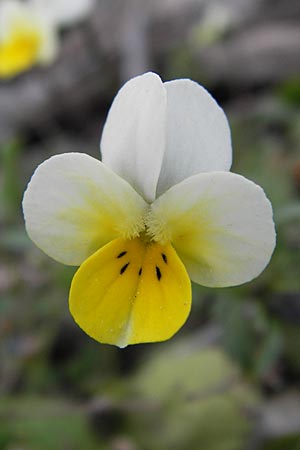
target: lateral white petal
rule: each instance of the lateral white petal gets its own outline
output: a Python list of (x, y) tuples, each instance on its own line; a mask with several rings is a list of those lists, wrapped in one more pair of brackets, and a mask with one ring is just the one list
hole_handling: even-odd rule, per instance
[(133, 189), (126, 181), (122, 179), (99, 161), (83, 153), (69, 153), (54, 156), (42, 163), (35, 171), (24, 195), (23, 208), (27, 232), (34, 243), (50, 256), (62, 263), (73, 265), (79, 265), (88, 257), (105, 244), (117, 237), (131, 238), (136, 236), (144, 227), (143, 217), (146, 203)]
[(127, 180), (148, 202), (154, 201), (157, 182), (161, 167), (165, 144), (166, 96), (166, 89), (157, 74), (147, 73), (129, 80), (120, 90), (115, 98), (108, 115), (103, 131), (101, 142), (102, 161), (110, 167), (123, 178)]
[(264, 192), (259, 186), (241, 176), (227, 172), (212, 172), (193, 176), (174, 186), (154, 202), (152, 206), (152, 216), (149, 221), (149, 227), (154, 239), (162, 242), (170, 239), (185, 265), (192, 280), (203, 285), (213, 287), (223, 287), (241, 284), (251, 280), (261, 273), (268, 263), (275, 247), (275, 232), (271, 205)]
[(157, 197), (171, 187), (189, 176), (202, 172), (221, 171), (230, 170), (232, 159), (231, 136), (227, 119), (223, 111), (209, 93), (200, 85), (190, 79), (182, 79), (164, 83), (167, 93), (167, 125), (166, 148), (157, 189)]

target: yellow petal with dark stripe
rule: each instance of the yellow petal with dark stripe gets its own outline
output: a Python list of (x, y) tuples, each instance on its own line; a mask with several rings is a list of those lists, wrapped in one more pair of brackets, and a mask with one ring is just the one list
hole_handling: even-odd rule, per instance
[(170, 244), (163, 246), (157, 243), (146, 242), (139, 238), (131, 240), (116, 239), (103, 247), (85, 261), (76, 272), (72, 282), (69, 300), (71, 313), (78, 324), (88, 335), (100, 342), (116, 345), (120, 347), (136, 343), (162, 341), (171, 337), (184, 323), (189, 315), (191, 304), (191, 289), (190, 280), (183, 264)]

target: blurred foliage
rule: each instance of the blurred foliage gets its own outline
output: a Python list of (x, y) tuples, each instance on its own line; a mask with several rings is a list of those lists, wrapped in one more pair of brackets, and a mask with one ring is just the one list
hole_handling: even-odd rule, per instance
[[(249, 434), (252, 425), (249, 420), (250, 410), (254, 410), (257, 400), (256, 394), (247, 386), (242, 384), (236, 369), (218, 348), (199, 348), (201, 342), (196, 335), (194, 339), (186, 340), (164, 345), (162, 350), (157, 351), (143, 366), (140, 372), (134, 377), (133, 382), (136, 394), (135, 398), (141, 398), (150, 404), (154, 404), (154, 413), (146, 415), (141, 414), (135, 420), (135, 426), (138, 430), (140, 447), (147, 450), (172, 449), (186, 450), (197, 447), (201, 442), (201, 447), (210, 450), (231, 450), (241, 448)], [(150, 443), (148, 436), (152, 436)]]
[[(238, 450), (251, 432), (251, 411), (253, 416), (258, 400), (257, 396), (251, 388), (243, 383), (238, 371), (217, 347), (198, 349), (199, 337), (190, 338), (173, 343), (163, 344), (161, 349), (145, 360), (135, 375), (122, 381), (117, 392), (110, 395), (108, 403), (100, 402), (100, 406), (79, 402), (74, 403), (60, 398), (25, 396), (16, 396), (4, 399), (0, 408), (1, 429), (0, 434), (0, 448), (5, 449), (7, 443), (18, 444), (21, 448), (39, 450), (52, 450), (64, 448), (81, 449), (108, 448), (115, 434), (124, 433), (131, 442), (146, 450), (165, 449), (184, 449), (196, 448), (199, 442), (208, 450)], [(104, 447), (96, 445), (98, 435)], [(92, 418), (89, 425), (88, 417)]]
[[(66, 402), (58, 398), (41, 399), (27, 396), (28, 397), (7, 400), (3, 401), (0, 406), (1, 427), (0, 432), (0, 449), (13, 448), (18, 448), (34, 450), (53, 450), (70, 449), (79, 450), (85, 448), (92, 449), (99, 449), (99, 445), (92, 433), (88, 424), (86, 415), (71, 404), (66, 404)], [(6, 446), (9, 444), (14, 444), (14, 447)]]
[(0, 189), (0, 217), (3, 220), (13, 222), (18, 215), (19, 211), (20, 203), (22, 196), (22, 189), (20, 180), (19, 165), (21, 149), (21, 143), (16, 140), (8, 143), (8, 144), (0, 148), (0, 159), (1, 175), (0, 182), (1, 180)]
[(278, 94), (281, 99), (287, 103), (292, 105), (299, 106), (300, 104), (300, 80), (299, 76), (288, 80), (280, 86), (278, 88)]
[(264, 450), (281, 450), (285, 449), (300, 450), (300, 438), (299, 434), (295, 435), (291, 435), (277, 438), (264, 447)]

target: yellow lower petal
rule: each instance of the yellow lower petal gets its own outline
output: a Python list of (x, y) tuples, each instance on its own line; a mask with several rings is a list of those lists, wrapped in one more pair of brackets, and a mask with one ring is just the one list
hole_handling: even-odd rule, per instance
[(132, 240), (116, 239), (106, 245), (86, 260), (77, 271), (72, 282), (69, 301), (71, 313), (78, 324), (86, 333), (98, 341), (123, 347), (130, 344), (160, 341), (170, 338), (184, 323), (189, 315), (191, 304), (191, 289), (190, 280), (183, 264), (170, 244), (163, 246), (157, 243), (149, 242), (137, 238)]
[(20, 29), (16, 29), (8, 38), (5, 42), (0, 42), (0, 77), (11, 77), (29, 68), (37, 62), (41, 44), (41, 36), (39, 31), (35, 28), (29, 29)]

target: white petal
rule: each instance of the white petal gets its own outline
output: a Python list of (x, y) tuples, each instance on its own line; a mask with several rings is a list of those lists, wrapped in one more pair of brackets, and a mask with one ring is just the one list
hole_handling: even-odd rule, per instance
[(157, 190), (157, 197), (170, 187), (190, 176), (201, 172), (220, 171), (226, 171), (230, 169), (232, 160), (232, 154), (230, 130), (225, 114), (208, 92), (200, 85), (188, 79), (183, 79), (164, 83), (167, 93), (167, 127), (166, 148)]
[(241, 176), (227, 172), (213, 172), (193, 176), (174, 186), (154, 202), (152, 206), (153, 213), (149, 220), (149, 228), (155, 240), (166, 241), (170, 239), (185, 265), (193, 281), (206, 286), (217, 287), (233, 286), (249, 281), (261, 273), (268, 263), (275, 245), (275, 231), (272, 216), (272, 208), (262, 189), (252, 182)]
[(115, 98), (110, 110), (103, 132), (101, 143), (102, 159), (104, 163), (110, 167), (123, 178), (127, 180), (148, 202), (154, 201), (157, 182), (161, 166), (165, 144), (166, 95), (165, 88), (159, 77), (153, 73), (147, 73), (131, 80), (124, 85)]
[(131, 238), (137, 235), (144, 227), (143, 217), (146, 204), (127, 182), (119, 177), (99, 161), (85, 154), (77, 153), (70, 153), (53, 156), (40, 165), (35, 172), (24, 195), (23, 206), (27, 232), (36, 245), (53, 258), (63, 263), (73, 265), (79, 265), (89, 256), (105, 244), (117, 237)]
[(5, 40), (7, 36), (11, 31), (12, 22), (19, 21), (23, 22), (24, 16), (27, 17), (27, 13), (26, 6), (18, 0), (3, 0), (0, 4), (0, 40)]
[(48, 18), (53, 24), (61, 26), (68, 25), (75, 23), (85, 18), (90, 12), (95, 4), (95, 0), (31, 0), (31, 4), (42, 14)]
[(41, 37), (41, 43), (39, 51), (38, 60), (41, 64), (49, 64), (53, 62), (58, 52), (59, 46), (59, 42), (57, 30), (53, 24), (43, 17), (39, 17), (38, 19), (40, 23)]

